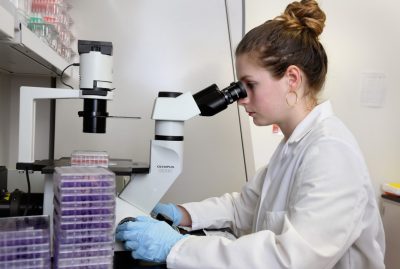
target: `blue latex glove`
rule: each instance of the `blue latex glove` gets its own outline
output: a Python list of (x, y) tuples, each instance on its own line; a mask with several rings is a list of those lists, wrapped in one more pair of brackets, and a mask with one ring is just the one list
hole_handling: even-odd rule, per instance
[(180, 240), (185, 237), (185, 235), (181, 235), (165, 222), (154, 220), (153, 218), (142, 216), (138, 216), (135, 221), (126, 222), (118, 226), (116, 232), (116, 239), (120, 241), (124, 241), (125, 248), (132, 251), (132, 256), (136, 259), (162, 263), (165, 262), (168, 255), (173, 246)]
[(159, 214), (163, 215), (167, 218), (171, 220), (173, 223), (173, 225), (178, 226), (180, 223), (183, 217), (183, 215), (179, 208), (174, 204), (170, 203), (166, 204), (162, 203), (158, 203), (154, 208), (151, 213), (151, 215), (155, 217)]

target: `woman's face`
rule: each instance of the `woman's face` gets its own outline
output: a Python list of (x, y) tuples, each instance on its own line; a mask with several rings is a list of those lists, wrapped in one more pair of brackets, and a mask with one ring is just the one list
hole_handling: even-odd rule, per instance
[(246, 54), (237, 56), (236, 63), (237, 76), (241, 82), (242, 81), (246, 88), (247, 93), (247, 97), (238, 101), (238, 103), (244, 107), (249, 116), (253, 118), (254, 125), (263, 126), (274, 124), (278, 124), (285, 120), (285, 115), (287, 115), (287, 110), (286, 95), (288, 91), (288, 82), (285, 76), (281, 79), (276, 79), (264, 68), (260, 66), (251, 58)]

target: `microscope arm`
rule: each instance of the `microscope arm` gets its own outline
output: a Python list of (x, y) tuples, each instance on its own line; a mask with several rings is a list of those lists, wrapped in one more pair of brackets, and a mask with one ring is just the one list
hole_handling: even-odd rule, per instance
[(43, 99), (73, 99), (80, 98), (80, 91), (77, 90), (54, 88), (28, 87), (20, 87), (20, 100), (19, 123), (19, 140), (18, 163), (32, 163), (35, 161), (34, 156), (35, 128), (36, 100)]
[(149, 174), (132, 175), (130, 182), (124, 188), (117, 199), (117, 223), (125, 217), (134, 216), (142, 214), (148, 215), (154, 207), (164, 195), (176, 179), (181, 174), (183, 159), (183, 137), (184, 121), (200, 114), (200, 111), (193, 97), (190, 93), (185, 93), (174, 98), (168, 97), (158, 97), (155, 102), (152, 117), (155, 121), (155, 139), (151, 141), (151, 147), (150, 154), (151, 158)]
[(29, 169), (29, 166), (35, 162), (34, 150), (35, 138), (36, 101), (36, 100), (53, 99), (69, 99), (112, 100), (113, 96), (112, 91), (103, 96), (82, 94), (82, 90), (76, 89), (53, 88), (39, 87), (26, 87), (24, 86), (20, 88), (20, 98), (19, 121), (19, 137), (18, 162), (17, 167), (19, 166), (24, 167)]

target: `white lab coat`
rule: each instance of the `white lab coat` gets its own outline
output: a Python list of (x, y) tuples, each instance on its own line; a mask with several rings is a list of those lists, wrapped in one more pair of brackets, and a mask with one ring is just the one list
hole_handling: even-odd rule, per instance
[(283, 268), (306, 269), (380, 269), (385, 267), (383, 263), (385, 246), (383, 228), (369, 174), (360, 150), (352, 135), (339, 119), (334, 116), (329, 101), (316, 106), (296, 128), (288, 141), (282, 141), (276, 150), (267, 167), (259, 171), (253, 180), (246, 185), (240, 193), (226, 194), (218, 198), (212, 198), (196, 203), (183, 204), (191, 215), (194, 229), (230, 227), (241, 237), (234, 241), (218, 236), (197, 237), (189, 236), (179, 241), (172, 249), (167, 258), (167, 268), (189, 269), (193, 268), (210, 269), (214, 268), (245, 269), (278, 269)]

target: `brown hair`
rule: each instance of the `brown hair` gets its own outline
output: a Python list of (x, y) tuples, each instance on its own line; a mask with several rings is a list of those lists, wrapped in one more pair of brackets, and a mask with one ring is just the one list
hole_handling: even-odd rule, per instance
[(272, 20), (267, 21), (261, 25), (253, 29), (246, 34), (239, 44), (236, 50), (236, 56), (243, 54), (247, 54), (257, 60), (260, 65), (270, 71), (275, 78), (282, 78), (287, 68), (291, 65), (297, 65), (305, 74), (309, 89), (308, 95), (316, 102), (318, 92), (322, 89), (325, 79), (327, 71), (327, 58), (326, 53), (318, 37), (322, 33), (325, 23), (325, 14), (319, 7), (315, 0), (301, 0), (303, 1), (290, 3), (286, 8), (283, 14)]

